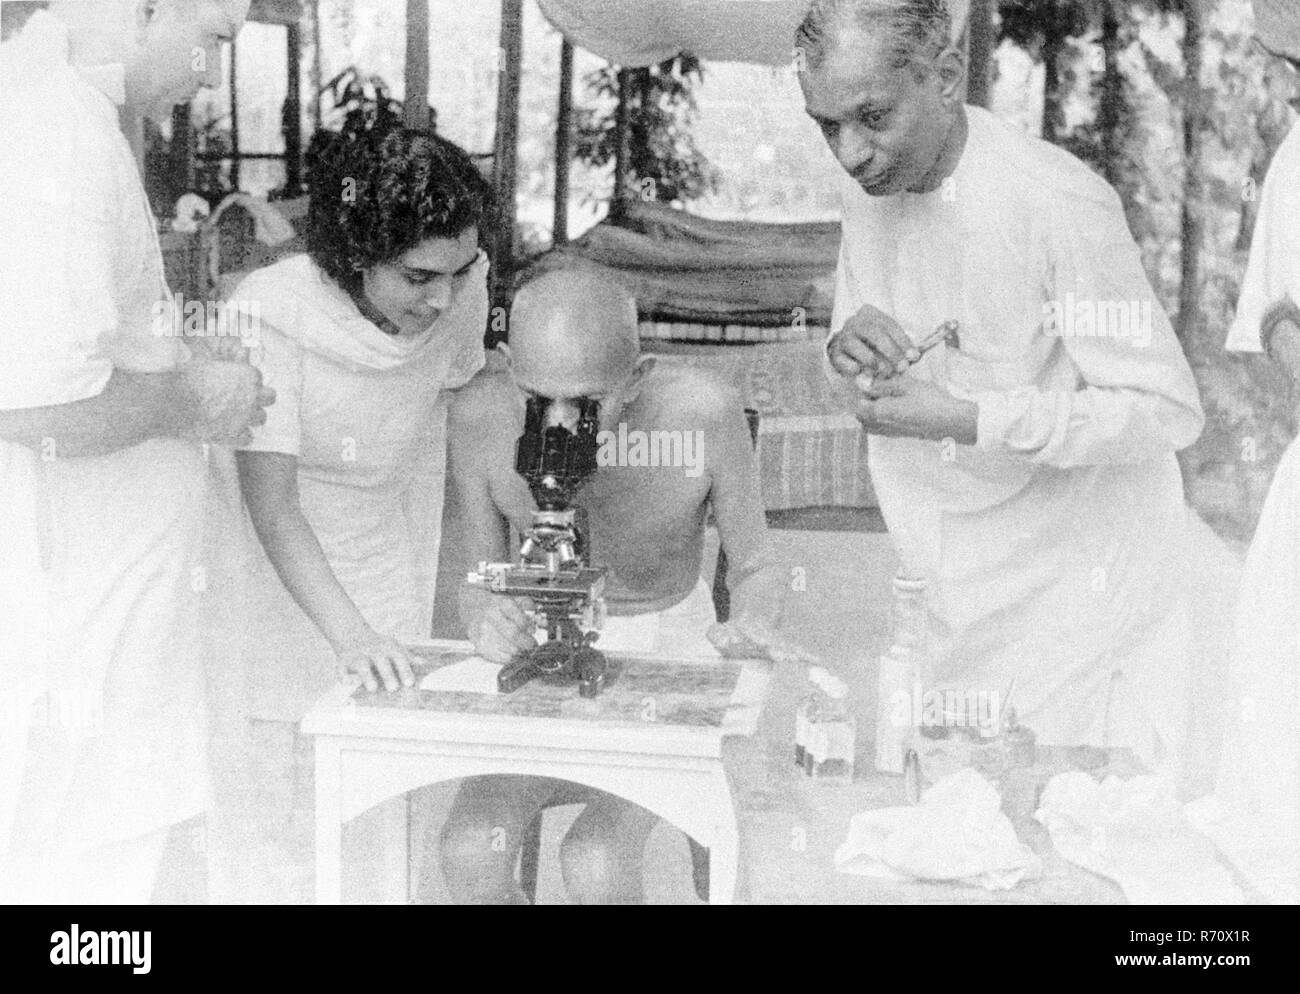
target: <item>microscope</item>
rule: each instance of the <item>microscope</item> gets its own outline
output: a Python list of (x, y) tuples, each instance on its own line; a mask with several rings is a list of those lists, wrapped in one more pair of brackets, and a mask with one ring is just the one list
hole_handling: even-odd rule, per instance
[(516, 655), (498, 674), (498, 690), (508, 695), (536, 678), (553, 685), (578, 684), (581, 696), (594, 699), (602, 690), (610, 670), (607, 658), (593, 647), (604, 621), (605, 607), (602, 597), (607, 570), (588, 564), (584, 509), (572, 506), (573, 494), (597, 468), (598, 403), (582, 399), (576, 433), (562, 426), (544, 426), (549, 400), (532, 396), (528, 402), (524, 431), (516, 446), (516, 471), (527, 483), (537, 506), (530, 529), (523, 535), (517, 563), (482, 564), (468, 576), (468, 583), (504, 596), (529, 598), (534, 605), (537, 629), (546, 633), (546, 642)]

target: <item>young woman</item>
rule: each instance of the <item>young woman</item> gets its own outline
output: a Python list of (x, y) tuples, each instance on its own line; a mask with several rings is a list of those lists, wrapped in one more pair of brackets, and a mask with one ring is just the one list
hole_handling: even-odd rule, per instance
[[(464, 384), (483, 366), (487, 314), (487, 260), (478, 243), (490, 191), (463, 150), (442, 139), (413, 129), (391, 128), (316, 137), (309, 163), (308, 252), (256, 272), (239, 286), (231, 303), (259, 315), (252, 359), (277, 395), (278, 407), (238, 455), (241, 489), (260, 542), (280, 581), (331, 648), (337, 665), (360, 676), (370, 689), (411, 683), (411, 661), (398, 642), (429, 637), (442, 500), (446, 392)], [(301, 652), (269, 662), (254, 669), (254, 711), (295, 720), (337, 676), (338, 667)]]

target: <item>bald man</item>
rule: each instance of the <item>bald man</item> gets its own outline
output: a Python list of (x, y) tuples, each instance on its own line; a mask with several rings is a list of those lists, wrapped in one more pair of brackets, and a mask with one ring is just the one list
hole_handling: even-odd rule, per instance
[[(597, 645), (604, 651), (639, 650), (674, 656), (765, 655), (780, 661), (802, 657), (774, 635), (786, 583), (768, 538), (752, 443), (739, 397), (698, 370), (662, 365), (640, 354), (635, 303), (624, 290), (597, 277), (569, 272), (547, 275), (521, 289), (513, 308), (509, 346), (502, 346), (510, 371), (485, 372), (461, 392), (449, 416), (449, 488), (465, 523), (469, 562), (510, 560), (509, 526), (521, 533), (530, 526), (535, 505), (526, 482), (515, 472), (515, 450), (529, 397), (549, 399), (545, 423), (575, 429), (581, 400), (597, 400), (601, 444), (597, 471), (577, 492), (574, 503), (586, 509), (592, 563), (609, 568), (605, 596), (610, 617)], [(566, 838), (561, 855), (566, 887), (580, 903), (636, 903), (642, 899), (639, 860), (655, 816), (618, 799), (535, 778), (497, 777), (472, 780), (463, 787), (443, 834), (442, 869), (455, 898), (466, 903), (524, 903), (513, 875), (522, 831), (544, 804), (591, 801)], [(476, 648), (486, 659), (503, 663), (536, 643), (528, 604), (467, 585), (461, 595), (461, 617)], [(705, 522), (711, 507), (729, 560), (734, 621), (716, 626), (708, 585), (701, 578)], [(494, 853), (493, 831), (506, 828), (508, 845)], [(681, 446), (657, 443), (680, 432)]]

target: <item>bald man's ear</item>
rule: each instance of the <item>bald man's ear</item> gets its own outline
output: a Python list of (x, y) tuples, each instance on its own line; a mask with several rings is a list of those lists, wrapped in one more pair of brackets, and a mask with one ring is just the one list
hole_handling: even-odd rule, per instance
[(656, 358), (652, 356), (641, 356), (637, 361), (626, 388), (628, 403), (639, 394), (643, 386), (645, 378), (655, 368)]

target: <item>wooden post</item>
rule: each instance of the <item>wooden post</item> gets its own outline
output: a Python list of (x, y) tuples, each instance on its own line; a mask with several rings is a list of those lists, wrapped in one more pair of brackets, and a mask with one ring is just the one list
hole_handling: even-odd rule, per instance
[(617, 75), (618, 87), (618, 100), (616, 112), (615, 135), (615, 155), (614, 188), (610, 208), (611, 218), (623, 215), (627, 192), (627, 184), (630, 162), (630, 107), (632, 83), (631, 72), (625, 69), (620, 69)]
[(572, 151), (574, 49), (566, 37), (561, 46), (559, 96), (555, 156), (555, 184), (553, 230), (553, 245), (558, 246), (568, 242), (568, 212), (570, 192), (570, 171)]
[(298, 24), (288, 24), (286, 28), (287, 93), (282, 116), (282, 130), (285, 153), (285, 174), (284, 197), (296, 198), (302, 191), (301, 58), (301, 32)]
[(174, 107), (172, 113), (172, 137), (170, 155), (173, 188), (177, 196), (194, 189), (194, 148), (193, 129), (191, 121), (191, 104), (185, 103)]
[(996, 42), (993, 20), (993, 0), (971, 0), (968, 28), (969, 63), (967, 101), (971, 105), (988, 108), (991, 102), (992, 74), (991, 70)]
[(407, 127), (428, 131), (430, 125), (428, 106), (429, 78), (429, 0), (406, 0), (407, 23), (406, 34), (405, 91), (403, 118)]
[(515, 265), (514, 252), (514, 238), (517, 215), (517, 166), (520, 88), (523, 48), (523, 23), (522, 0), (502, 0), (500, 42), (497, 55), (498, 69), (497, 123), (494, 156), (493, 184), (497, 202), (498, 220), (494, 237), (492, 280), (492, 307), (508, 308), (512, 297)]
[(313, 54), (310, 69), (310, 76), (312, 91), (311, 109), (314, 128), (318, 130), (322, 127), (323, 119), (321, 100), (323, 84), (323, 62), (321, 48), (321, 37), (319, 0), (311, 0), (308, 5), (311, 19), (311, 29)]
[(231, 169), (231, 181), (232, 189), (237, 193), (240, 187), (240, 175), (238, 109), (237, 63), (237, 42), (233, 38), (230, 43), (230, 71), (229, 78), (230, 100), (230, 130), (232, 150)]
[(1202, 155), (1205, 125), (1205, 103), (1201, 83), (1201, 73), (1204, 62), (1204, 24), (1200, 0), (1183, 0), (1185, 31), (1183, 50), (1185, 68), (1183, 122), (1183, 155), (1185, 163), (1185, 178), (1182, 217), (1182, 254), (1179, 317), (1177, 331), (1185, 350), (1189, 344), (1196, 325), (1200, 302), (1201, 252), (1205, 228), (1203, 209), (1204, 180)]

